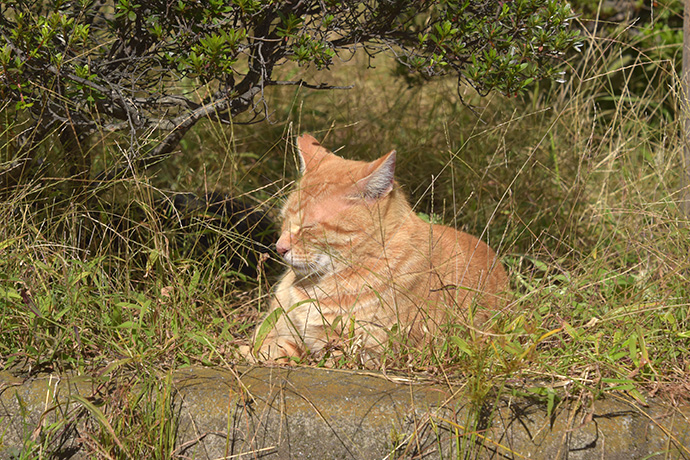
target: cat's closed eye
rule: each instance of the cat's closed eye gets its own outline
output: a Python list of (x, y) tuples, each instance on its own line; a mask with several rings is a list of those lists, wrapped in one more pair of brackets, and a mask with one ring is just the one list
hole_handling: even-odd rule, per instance
[(309, 224), (304, 224), (300, 227), (302, 231), (311, 232), (318, 227), (318, 224), (316, 223), (307, 223)]

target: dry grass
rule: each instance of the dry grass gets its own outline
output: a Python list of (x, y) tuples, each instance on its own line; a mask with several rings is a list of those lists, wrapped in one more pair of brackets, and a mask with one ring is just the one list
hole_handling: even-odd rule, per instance
[[(477, 402), (498, 391), (535, 395), (552, 404), (556, 397), (598, 398), (610, 391), (625, 391), (642, 402), (648, 393), (686, 399), (690, 388), (690, 292), (690, 227), (675, 205), (681, 164), (676, 77), (666, 61), (628, 60), (628, 45), (595, 40), (573, 63), (567, 84), (538, 89), (518, 100), (495, 96), (481, 100), (446, 79), (415, 87), (390, 76), (391, 64), (379, 57), (371, 70), (360, 59), (337, 65), (329, 74), (312, 75), (331, 84), (355, 84), (350, 91), (317, 92), (298, 88), (277, 88), (266, 94), (273, 109), (271, 124), (223, 127), (204, 122), (184, 141), (179, 152), (145, 176), (127, 180), (96, 196), (100, 208), (59, 198), (64, 182), (51, 179), (28, 184), (0, 203), (0, 355), (0, 366), (57, 371), (72, 368), (85, 373), (115, 361), (124, 369), (171, 368), (192, 364), (229, 366), (241, 360), (236, 347), (246, 341), (275, 278), (261, 270), (250, 279), (243, 278), (214, 239), (203, 251), (171, 243), (175, 237), (160, 212), (159, 191), (221, 191), (262, 203), (270, 216), (296, 174), (289, 138), (308, 131), (343, 156), (370, 160), (393, 148), (399, 151), (398, 177), (418, 210), (483, 238), (499, 251), (510, 270), (515, 299), (512, 311), (497, 319), (494, 334), (486, 336), (452, 325), (432, 350), (412, 350), (386, 359), (388, 369), (419, 373), (436, 380), (463, 380)], [(650, 83), (642, 90), (629, 86), (634, 70), (651, 69)], [(231, 235), (232, 231), (210, 219), (204, 227), (185, 227), (213, 235)], [(94, 144), (105, 160), (117, 148), (105, 142)], [(119, 242), (113, 236), (124, 232), (137, 238)], [(474, 114), (461, 100), (474, 105)]]

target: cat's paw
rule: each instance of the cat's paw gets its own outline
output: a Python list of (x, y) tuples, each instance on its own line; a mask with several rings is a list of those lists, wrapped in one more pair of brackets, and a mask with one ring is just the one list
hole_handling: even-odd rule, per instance
[(256, 364), (259, 362), (252, 352), (252, 347), (248, 345), (239, 345), (238, 350), (240, 355), (247, 363), (252, 364)]

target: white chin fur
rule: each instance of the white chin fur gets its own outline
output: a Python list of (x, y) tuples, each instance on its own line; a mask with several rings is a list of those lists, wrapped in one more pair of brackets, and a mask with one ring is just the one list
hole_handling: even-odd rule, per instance
[(284, 255), (284, 259), (297, 274), (307, 276), (316, 274), (318, 275), (322, 275), (332, 271), (332, 262), (330, 257), (325, 254), (317, 254), (311, 261), (303, 257), (296, 257), (293, 253), (293, 251), (290, 251)]

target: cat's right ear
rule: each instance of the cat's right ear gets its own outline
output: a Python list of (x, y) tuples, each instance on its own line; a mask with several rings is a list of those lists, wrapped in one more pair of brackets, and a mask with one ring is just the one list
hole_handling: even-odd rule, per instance
[(396, 151), (392, 150), (388, 154), (369, 164), (366, 177), (357, 182), (357, 186), (366, 198), (375, 199), (382, 198), (392, 191), (395, 184), (394, 173), (396, 161)]
[(329, 152), (326, 148), (325, 148), (312, 136), (308, 134), (304, 134), (297, 138), (297, 144), (300, 161), (300, 171), (303, 175), (306, 171), (315, 169), (318, 165)]

